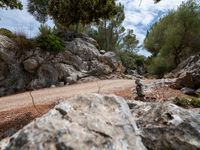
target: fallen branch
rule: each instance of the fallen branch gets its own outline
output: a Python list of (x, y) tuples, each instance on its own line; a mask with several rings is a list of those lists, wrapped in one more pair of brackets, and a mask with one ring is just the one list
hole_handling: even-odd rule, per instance
[(36, 111), (41, 115), (43, 114), (38, 110), (38, 109), (35, 104), (33, 94), (32, 96), (32, 91), (29, 92), (29, 93), (32, 100), (32, 103)]

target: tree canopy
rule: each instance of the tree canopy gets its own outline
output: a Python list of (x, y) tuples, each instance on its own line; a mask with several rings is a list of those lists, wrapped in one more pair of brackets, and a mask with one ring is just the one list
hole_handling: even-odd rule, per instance
[[(165, 16), (152, 26), (152, 28), (148, 31), (144, 44), (146, 49), (153, 54), (154, 57), (162, 57), (162, 59), (166, 59), (171, 65), (172, 66), (176, 67), (180, 62), (189, 56), (199, 51), (200, 47), (200, 7), (195, 0), (189, 0), (189, 1), (182, 3), (179, 8), (175, 11), (171, 11)], [(157, 63), (159, 63), (158, 60)]]
[(80, 23), (83, 24), (88, 24), (92, 22), (98, 22), (101, 18), (105, 19), (109, 18), (117, 13), (115, 0), (100, 0), (102, 1), (96, 0), (89, 0), (91, 1), (85, 0), (29, 0), (28, 6), (28, 10), (37, 20), (41, 22), (45, 22), (47, 20), (48, 16), (52, 18), (55, 22), (63, 26), (68, 27), (71, 25), (76, 25)]
[(16, 0), (0, 0), (0, 8), (4, 8), (17, 9), (22, 9), (23, 7), (22, 3), (20, 1)]
[(125, 18), (124, 7), (123, 5), (119, 4), (117, 7), (117, 14), (109, 20), (107, 19), (102, 19), (97, 23), (90, 25), (90, 27), (87, 27), (87, 34), (95, 39), (96, 39), (99, 44), (101, 49), (103, 49), (107, 51), (112, 51), (121, 50), (134, 51), (138, 43), (138, 42), (135, 35), (133, 30), (126, 30), (124, 26), (122, 24)]

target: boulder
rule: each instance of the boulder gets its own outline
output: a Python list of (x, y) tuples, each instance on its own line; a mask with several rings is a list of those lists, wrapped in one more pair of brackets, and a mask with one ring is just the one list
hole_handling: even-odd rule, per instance
[(39, 66), (39, 64), (36, 59), (30, 58), (28, 59), (23, 62), (24, 68), (24, 69), (30, 73), (34, 73)]
[(35, 79), (31, 81), (27, 87), (29, 90), (33, 90), (40, 89), (46, 86), (45, 80), (39, 79)]
[(188, 59), (184, 61), (171, 73), (171, 77), (176, 78), (177, 78), (176, 85), (176, 87), (180, 88), (185, 87), (193, 88), (196, 89), (200, 87), (200, 54), (198, 54), (193, 56), (192, 56), (188, 58)]
[(14, 42), (10, 39), (7, 37), (3, 35), (0, 35), (0, 49), (2, 48), (6, 49), (9, 48), (13, 48), (17, 45), (14, 44), (16, 43)]
[(104, 55), (106, 52), (105, 50), (100, 50), (100, 54)]
[(200, 95), (200, 88), (196, 90), (195, 93), (196, 95)]
[(137, 70), (133, 70), (129, 69), (127, 70), (127, 74), (132, 76), (136, 78), (143, 79), (144, 77), (143, 76), (139, 74)]
[(181, 91), (183, 94), (192, 95), (196, 95), (196, 91), (195, 90), (190, 88), (185, 87), (181, 89)]
[(67, 77), (64, 79), (66, 85), (67, 84), (73, 84), (77, 82), (78, 78), (77, 74), (71, 74), (71, 76)]
[(0, 142), (0, 149), (4, 150), (9, 149), (43, 150), (81, 150), (79, 149), (88, 150), (130, 150), (146, 150), (145, 146), (142, 144), (137, 127), (132, 117), (129, 109), (127, 104), (125, 100), (119, 97), (113, 96), (103, 96), (95, 94), (88, 94), (90, 95), (77, 96), (62, 102), (49, 112), (40, 118), (37, 119), (22, 129), (11, 138), (13, 140), (6, 140)]
[(98, 50), (95, 46), (80, 38), (76, 38), (72, 41), (68, 42), (66, 42), (66, 46), (68, 50), (72, 52), (72, 54), (78, 55), (80, 57), (85, 61), (90, 61), (96, 59), (100, 54)]
[(39, 80), (44, 81), (45, 84), (43, 84), (47, 87), (51, 86), (52, 84), (56, 84), (58, 82), (59, 74), (56, 68), (51, 64), (43, 64), (38, 70), (37, 75), (38, 73)]
[(0, 48), (0, 60), (7, 64), (12, 64), (15, 59), (14, 57), (15, 53), (6, 49)]
[(91, 67), (90, 65), (91, 73), (92, 74), (97, 76), (102, 75), (107, 75), (111, 73), (112, 73), (113, 70), (112, 70), (110, 66), (107, 65), (96, 60), (95, 60), (91, 62)]
[(179, 150), (177, 149), (186, 150), (192, 149), (195, 150), (200, 150), (200, 116), (199, 111), (188, 110), (177, 106), (169, 102), (161, 103), (151, 103), (135, 101), (130, 101), (129, 104), (132, 114), (135, 119), (139, 129), (141, 130), (142, 136), (142, 140), (147, 149), (153, 150), (157, 149), (158, 150)]
[(107, 52), (103, 55), (99, 56), (99, 61), (105, 64), (106, 64), (112, 68), (114, 72), (123, 73), (125, 72), (125, 69), (120, 61), (117, 60), (116, 55), (114, 52)]

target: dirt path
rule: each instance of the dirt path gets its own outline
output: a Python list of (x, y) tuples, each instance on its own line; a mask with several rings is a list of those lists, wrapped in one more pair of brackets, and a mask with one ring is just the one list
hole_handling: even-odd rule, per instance
[[(100, 93), (110, 94), (122, 90), (127, 89), (134, 86), (135, 85), (134, 80), (105, 80), (101, 81), (78, 84), (64, 87), (56, 88), (44, 89), (32, 92), (36, 105), (42, 105), (52, 103), (62, 99), (81, 94), (90, 93), (94, 93), (100, 91)], [(29, 92), (25, 92), (25, 93), (0, 98), (0, 112), (5, 111), (32, 106), (32, 100)]]

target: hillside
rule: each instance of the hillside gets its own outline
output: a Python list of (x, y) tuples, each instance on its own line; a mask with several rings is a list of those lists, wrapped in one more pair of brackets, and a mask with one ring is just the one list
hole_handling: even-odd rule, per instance
[(124, 69), (120, 61), (117, 61), (115, 53), (111, 52), (107, 52), (100, 53), (99, 51), (97, 42), (91, 38), (87, 36), (82, 34), (68, 33), (64, 33), (62, 41), (63, 40), (65, 45), (64, 52), (56, 52), (46, 51), (38, 47), (35, 47), (24, 50), (18, 47), (17, 43), (5, 36), (0, 35), (0, 67), (1, 65), (0, 74), (0, 96), (3, 96), (25, 91), (39, 89), (54, 86), (60, 86), (60, 87), (79, 82), (77, 81), (83, 82), (102, 79), (117, 78), (121, 78), (123, 75)]

